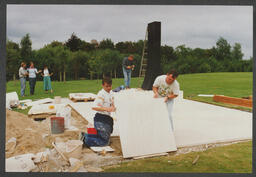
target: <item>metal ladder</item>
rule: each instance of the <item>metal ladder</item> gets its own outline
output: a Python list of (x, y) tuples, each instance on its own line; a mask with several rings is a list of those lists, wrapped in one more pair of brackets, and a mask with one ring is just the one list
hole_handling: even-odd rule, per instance
[(144, 77), (146, 72), (147, 64), (147, 47), (148, 33), (148, 29), (147, 27), (146, 32), (145, 38), (144, 42), (142, 56), (140, 68), (139, 77)]

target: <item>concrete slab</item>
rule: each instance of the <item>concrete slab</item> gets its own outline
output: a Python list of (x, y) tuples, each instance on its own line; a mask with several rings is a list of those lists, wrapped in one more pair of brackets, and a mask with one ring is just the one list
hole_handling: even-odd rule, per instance
[(174, 105), (173, 118), (175, 131), (174, 131), (177, 147), (191, 146), (212, 143), (234, 141), (239, 140), (252, 139), (252, 113), (247, 112), (213, 105), (194, 101), (183, 99), (178, 101)]

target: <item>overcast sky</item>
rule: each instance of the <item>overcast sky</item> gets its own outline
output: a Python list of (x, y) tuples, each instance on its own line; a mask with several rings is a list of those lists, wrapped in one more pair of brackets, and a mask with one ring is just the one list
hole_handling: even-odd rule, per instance
[(122, 41), (135, 41), (145, 38), (145, 33), (147, 24), (153, 21), (161, 21), (161, 41), (162, 45), (166, 44), (175, 47), (185, 44), (187, 47), (196, 48), (210, 48), (215, 45), (219, 37), (224, 37), (232, 46), (236, 42), (240, 43), (244, 54), (244, 58), (248, 58), (252, 56), (253, 31), (253, 10), (251, 6), (156, 6), (150, 5), (146, 6), (124, 5), (46, 5), (7, 5), (7, 38), (13, 41), (20, 42), (21, 38), (28, 32), (31, 37), (33, 49), (38, 49), (54, 40), (64, 42), (70, 37), (73, 31), (79, 38), (88, 42), (94, 39), (100, 41), (105, 38), (110, 38), (115, 43)]

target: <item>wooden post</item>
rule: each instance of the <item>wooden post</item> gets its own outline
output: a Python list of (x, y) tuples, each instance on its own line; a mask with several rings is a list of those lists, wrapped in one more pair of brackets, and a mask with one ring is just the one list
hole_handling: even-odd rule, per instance
[(16, 76), (17, 75), (13, 74), (14, 86), (16, 86)]
[(66, 81), (66, 73), (64, 68), (63, 76), (64, 84)]
[(91, 70), (90, 75), (90, 80), (94, 79), (93, 78), (93, 72)]
[(62, 72), (60, 70), (60, 83), (62, 80)]

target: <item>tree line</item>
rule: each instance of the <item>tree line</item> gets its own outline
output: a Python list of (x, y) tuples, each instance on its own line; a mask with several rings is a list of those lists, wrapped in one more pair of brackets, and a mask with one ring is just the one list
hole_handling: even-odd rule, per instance
[[(108, 39), (104, 39), (98, 43), (96, 42), (87, 42), (81, 39), (80, 39), (74, 32), (66, 42), (54, 41), (37, 50), (32, 50), (32, 42), (28, 33), (21, 39), (20, 43), (16, 43), (8, 39), (6, 44), (7, 60), (6, 76), (7, 80), (14, 80), (18, 78), (18, 70), (22, 61), (26, 62), (28, 65), (30, 61), (34, 62), (36, 68), (42, 69), (45, 63), (54, 74), (52, 79), (60, 81), (84, 79), (98, 79), (107, 74), (115, 78), (123, 77), (122, 70), (122, 61), (124, 57), (133, 54), (136, 68), (133, 73), (133, 77), (138, 77), (144, 41), (142, 39), (135, 42), (128, 41), (115, 43)], [(209, 49), (194, 48), (194, 49), (181, 45), (175, 48), (167, 45), (161, 46), (161, 58), (159, 62), (161, 63), (162, 73), (166, 73), (171, 68), (177, 69), (181, 74), (192, 73), (221, 72), (252, 72), (252, 58), (244, 61), (240, 43), (236, 43), (232, 47), (225, 38), (220, 37), (217, 41), (215, 46)]]

